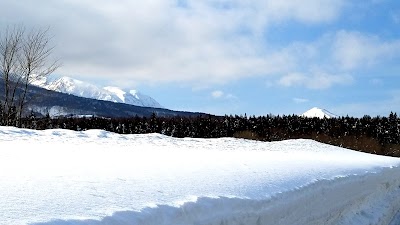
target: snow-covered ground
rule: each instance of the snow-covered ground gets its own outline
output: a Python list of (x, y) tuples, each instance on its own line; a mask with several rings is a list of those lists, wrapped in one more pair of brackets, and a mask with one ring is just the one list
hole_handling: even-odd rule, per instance
[(293, 140), (269, 143), (229, 138), (211, 139), (177, 139), (156, 134), (140, 135), (120, 135), (100, 130), (77, 132), (59, 129), (39, 131), (0, 126), (0, 224), (25, 225), (87, 225), (114, 224), (179, 225), (231, 225), (294, 224), (298, 225), (325, 224), (400, 224), (400, 215), (395, 213), (400, 209), (400, 159), (361, 153), (308, 140)]

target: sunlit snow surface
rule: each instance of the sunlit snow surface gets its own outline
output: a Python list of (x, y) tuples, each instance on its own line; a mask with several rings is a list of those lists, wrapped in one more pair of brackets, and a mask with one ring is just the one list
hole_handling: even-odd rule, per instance
[(42, 225), (75, 224), (230, 224), (367, 224), (388, 224), (400, 206), (400, 180), (399, 159), (361, 153), (308, 140), (293, 140), (277, 142), (259, 142), (229, 138), (213, 139), (177, 139), (156, 134), (138, 135), (121, 135), (99, 130), (76, 132), (62, 129), (38, 131), (0, 126), (0, 224), (38, 224)]

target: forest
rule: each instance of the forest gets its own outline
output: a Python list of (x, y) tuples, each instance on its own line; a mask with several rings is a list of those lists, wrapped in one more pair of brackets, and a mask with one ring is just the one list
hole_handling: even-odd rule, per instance
[(215, 116), (211, 115), (192, 117), (177, 116), (173, 117), (165, 117), (157, 116), (154, 112), (151, 117), (108, 118), (91, 116), (73, 117), (74, 116), (53, 118), (49, 116), (38, 118), (33, 115), (22, 120), (19, 126), (23, 128), (36, 129), (54, 129), (59, 128), (80, 131), (91, 129), (101, 129), (122, 134), (133, 134), (156, 133), (179, 138), (189, 137), (194, 138), (212, 138), (229, 137), (242, 138), (263, 141), (275, 141), (291, 139), (312, 139), (324, 143), (374, 154), (400, 157), (400, 118), (393, 112), (387, 117), (375, 116), (377, 117), (366, 116), (360, 118), (349, 117), (325, 118), (310, 118), (293, 115), (275, 115), (259, 116), (235, 115)]

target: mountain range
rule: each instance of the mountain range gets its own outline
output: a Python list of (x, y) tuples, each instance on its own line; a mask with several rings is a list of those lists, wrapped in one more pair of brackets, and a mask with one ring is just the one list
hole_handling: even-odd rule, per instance
[[(47, 114), (53, 117), (75, 115), (73, 116), (90, 115), (104, 117), (115, 117), (150, 116), (154, 113), (158, 116), (170, 117), (175, 116), (200, 116), (209, 114), (198, 112), (192, 112), (176, 111), (163, 108), (156, 100), (135, 90), (126, 90), (116, 87), (101, 87), (75, 79), (67, 77), (63, 77), (51, 81), (46, 79), (37, 81), (28, 88), (26, 109), (26, 113), (36, 112), (35, 114), (43, 116)], [(325, 109), (315, 107), (299, 115), (304, 117), (333, 118), (338, 116)], [(0, 78), (0, 93), (4, 93), (4, 81)], [(4, 97), (0, 96), (0, 100)]]
[[(163, 108), (159, 108), (140, 106), (111, 101), (101, 100), (77, 96), (72, 94), (63, 93), (58, 91), (54, 91), (49, 88), (40, 87), (39, 82), (35, 82), (35, 85), (29, 85), (27, 94), (24, 113), (26, 116), (33, 113), (37, 116), (44, 116), (48, 114), (52, 117), (67, 116), (87, 116), (87, 115), (100, 117), (113, 118), (125, 118), (137, 116), (142, 117), (150, 117), (153, 113), (160, 117), (172, 117), (176, 116), (189, 117), (204, 116), (209, 114), (197, 112), (176, 111)], [(0, 101), (4, 100), (4, 81), (0, 75)], [(17, 96), (22, 90), (17, 88), (16, 92)], [(46, 82), (41, 81), (42, 85)]]
[(64, 93), (71, 94), (76, 96), (119, 103), (123, 103), (131, 105), (147, 107), (160, 108), (164, 108), (155, 100), (151, 97), (147, 95), (140, 93), (139, 91), (130, 89), (126, 90), (122, 89), (123, 88), (109, 86), (105, 87), (100, 87), (93, 84), (65, 76), (54, 80), (44, 79), (37, 81), (32, 84), (46, 89)]

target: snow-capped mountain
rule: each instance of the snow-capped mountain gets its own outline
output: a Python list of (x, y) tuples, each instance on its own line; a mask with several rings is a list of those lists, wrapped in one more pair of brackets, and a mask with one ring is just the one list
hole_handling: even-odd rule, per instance
[(311, 118), (315, 117), (320, 118), (333, 118), (338, 117), (338, 116), (324, 109), (318, 108), (319, 107), (314, 107), (307, 111), (302, 114), (301, 115), (301, 116)]
[(95, 85), (82, 81), (68, 77), (62, 77), (52, 81), (47, 80), (43, 80), (35, 82), (34, 85), (45, 88), (51, 90), (71, 94), (77, 96), (89, 98), (94, 99), (103, 100), (133, 105), (140, 106), (158, 108), (164, 108), (155, 100), (149, 96), (145, 95), (141, 93), (136, 90), (124, 90), (120, 88), (116, 87), (99, 87)]

